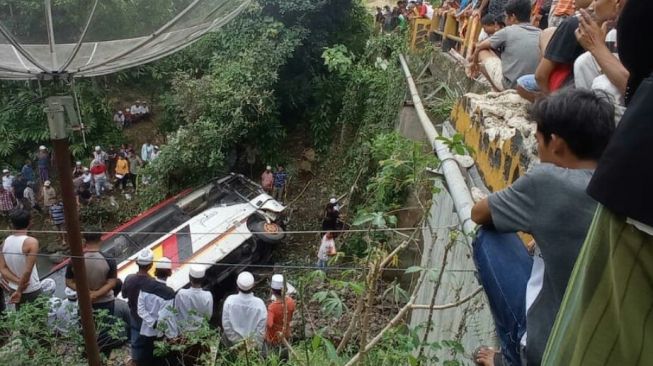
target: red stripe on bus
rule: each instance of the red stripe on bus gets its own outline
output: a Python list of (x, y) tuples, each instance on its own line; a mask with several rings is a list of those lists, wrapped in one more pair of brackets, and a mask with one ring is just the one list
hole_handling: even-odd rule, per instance
[(179, 265), (179, 257), (178, 248), (177, 235), (172, 235), (164, 240), (162, 244), (163, 248), (163, 256), (169, 258), (172, 262), (173, 269), (176, 269)]
[(152, 207), (140, 214), (134, 217), (129, 221), (119, 226), (111, 231), (104, 234), (101, 238), (102, 241), (108, 240), (110, 238), (114, 235), (123, 231), (130, 226), (151, 215), (165, 206), (189, 194), (193, 190), (189, 188), (174, 196)]

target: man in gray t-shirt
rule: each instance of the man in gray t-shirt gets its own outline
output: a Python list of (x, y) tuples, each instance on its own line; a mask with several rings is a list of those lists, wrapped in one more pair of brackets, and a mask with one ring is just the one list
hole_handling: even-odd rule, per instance
[[(87, 279), (91, 295), (92, 307), (97, 310), (104, 309), (108, 310), (112, 316), (114, 312), (114, 289), (117, 283), (117, 266), (115, 260), (111, 258), (106, 258), (100, 250), (101, 244), (101, 232), (91, 228), (91, 232), (84, 233), (86, 244), (84, 255)], [(76, 290), (75, 278), (72, 264), (69, 264), (66, 270), (66, 285), (72, 289)]]
[[(593, 217), (597, 204), (585, 191), (597, 162), (607, 144), (614, 129), (614, 107), (606, 100), (588, 90), (567, 89), (536, 102), (531, 111), (531, 116), (537, 123), (538, 154), (542, 163), (535, 165), (509, 187), (493, 194), (476, 204), (472, 210), (472, 220), (481, 225), (493, 225), (496, 231), (503, 233), (525, 232), (535, 239), (533, 260), (519, 252), (519, 246), (524, 253), (523, 243), (518, 240), (502, 243), (499, 236), (494, 236), (491, 243), (481, 235), (474, 245), (474, 256), (481, 282), (486, 290), (495, 319), (512, 319), (506, 313), (526, 315), (526, 320), (518, 320), (522, 329), (511, 336), (502, 338), (504, 353), (521, 353), (529, 365), (539, 365), (577, 257)], [(530, 271), (515, 272), (514, 268), (521, 266), (525, 261), (533, 261)], [(485, 360), (494, 352), (481, 352), (479, 364), (489, 364)], [(497, 304), (506, 308), (503, 304), (520, 304), (512, 309), (497, 308)], [(506, 322), (497, 321), (497, 328), (499, 335)], [(513, 294), (522, 297), (518, 302), (507, 299)]]
[(480, 69), (496, 91), (515, 88), (517, 79), (521, 76), (534, 73), (540, 61), (539, 41), (541, 30), (529, 24), (530, 20), (530, 0), (511, 0), (505, 5), (507, 27), (497, 32), (489, 38), (477, 44), (473, 56), (473, 69), (477, 68), (480, 63), (484, 66)]

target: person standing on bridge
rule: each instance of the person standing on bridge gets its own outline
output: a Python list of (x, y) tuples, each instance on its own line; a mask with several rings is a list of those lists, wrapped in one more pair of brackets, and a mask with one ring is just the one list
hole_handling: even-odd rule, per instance
[(224, 332), (225, 343), (229, 346), (248, 340), (253, 341), (256, 347), (260, 350), (263, 344), (265, 333), (267, 317), (267, 311), (264, 301), (253, 294), (253, 288), (255, 284), (253, 275), (249, 272), (244, 271), (239, 274), (237, 278), (238, 294), (231, 295), (224, 301), (222, 316), (222, 324)]

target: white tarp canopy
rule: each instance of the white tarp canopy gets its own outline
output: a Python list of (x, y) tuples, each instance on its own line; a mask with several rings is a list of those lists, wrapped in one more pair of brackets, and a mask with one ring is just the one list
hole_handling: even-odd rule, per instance
[(55, 75), (70, 74), (75, 77), (87, 77), (107, 74), (153, 61), (175, 52), (191, 44), (203, 35), (224, 25), (247, 7), (249, 0), (35, 0), (7, 0), (0, 3), (0, 79), (23, 80), (27, 79), (48, 78)]

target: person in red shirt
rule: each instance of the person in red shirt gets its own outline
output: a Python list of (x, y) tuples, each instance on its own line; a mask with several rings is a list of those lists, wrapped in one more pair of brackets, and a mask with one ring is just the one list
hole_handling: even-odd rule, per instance
[(419, 18), (427, 18), (427, 7), (423, 2), (423, 0), (418, 0), (417, 3), (418, 4), (417, 7)]
[(91, 165), (90, 171), (93, 177), (95, 184), (95, 193), (97, 197), (101, 196), (102, 191), (106, 190), (106, 183), (107, 179), (106, 172), (107, 171), (106, 166), (103, 162), (98, 160), (94, 160)]
[(272, 167), (268, 165), (266, 168), (266, 171), (262, 173), (261, 178), (261, 186), (263, 187), (264, 191), (268, 193), (268, 194), (272, 194), (273, 188), (274, 179), (274, 175), (272, 172)]
[(291, 285), (286, 284), (285, 304), (286, 312), (284, 317), (284, 304), (282, 301), (282, 289), (284, 285), (284, 279), (282, 274), (276, 274), (272, 276), (271, 284), (272, 294), (272, 301), (268, 306), (268, 310), (266, 332), (265, 340), (268, 351), (275, 348), (283, 347), (283, 339), (290, 340), (291, 336), (291, 329), (290, 325), (295, 308), (295, 302), (288, 294), (294, 291)]

